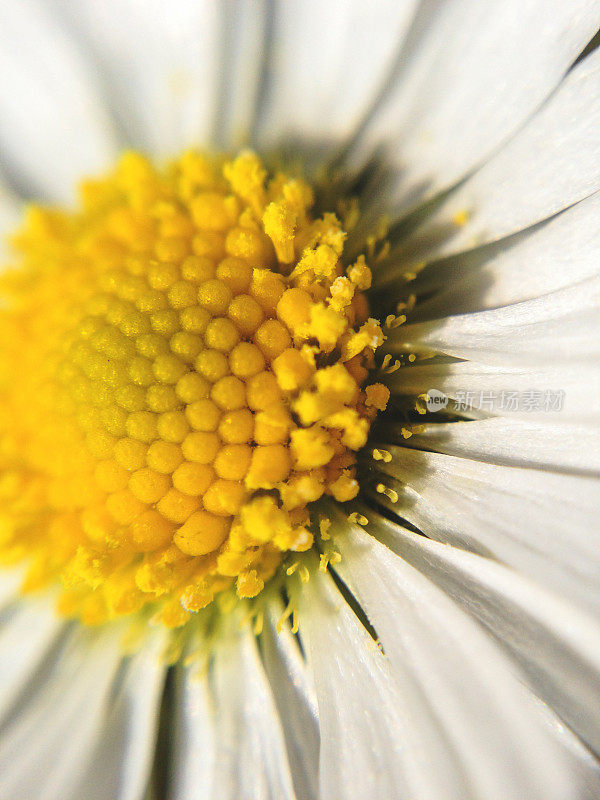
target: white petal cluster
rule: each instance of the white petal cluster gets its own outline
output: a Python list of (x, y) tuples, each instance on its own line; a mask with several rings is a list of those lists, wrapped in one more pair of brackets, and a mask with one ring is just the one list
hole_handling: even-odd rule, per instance
[(432, 213), (413, 216), (374, 276), (374, 296), (406, 300), (406, 289), (424, 299), (385, 343), (390, 354), (414, 353), (412, 364), (389, 375), (392, 404), (437, 388), (454, 402), (459, 393), (561, 391), (565, 404), (555, 413), (537, 407), (489, 414), (476, 401), (469, 421), (429, 421), (404, 440), (388, 417), (374, 446), (392, 455), (370, 463), (392, 494), (366, 488), (352, 522), (332, 503), (328, 511), (338, 559), (324, 574), (316, 562), (307, 583), (289, 582), (299, 630), (279, 623), (284, 608), (278, 597), (264, 604), (262, 631), (252, 631), (234, 615), (222, 621), (201, 669), (183, 654), (167, 676), (161, 635), (153, 631), (134, 655), (123, 657), (119, 629), (86, 630), (57, 619), (43, 600), (19, 600), (11, 574), (0, 582), (0, 797), (4, 800), (241, 800), (404, 800), (591, 800), (600, 796), (600, 490), (600, 276), (600, 54), (588, 45), (600, 26), (600, 6), (593, 0), (338, 1), (294, 0), (278, 3), (142, 0), (0, 0), (0, 170), (0, 231), (11, 230), (23, 199), (66, 200), (76, 180), (109, 164), (128, 145), (161, 157), (194, 144), (232, 148), (248, 140), (257, 150), (302, 145), (309, 168), (332, 162), (348, 173), (370, 165), (376, 150), (386, 170), (365, 185), (357, 237), (368, 232), (383, 209), (401, 219), (437, 197)]

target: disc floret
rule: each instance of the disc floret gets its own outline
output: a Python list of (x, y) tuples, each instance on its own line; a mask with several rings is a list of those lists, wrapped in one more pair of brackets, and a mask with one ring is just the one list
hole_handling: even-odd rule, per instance
[(385, 386), (367, 382), (374, 352), (384, 341), (379, 321), (369, 318), (365, 295), (372, 278), (364, 257), (343, 268), (344, 229), (335, 214), (312, 217), (313, 192), (306, 182), (279, 173), (270, 178), (258, 156), (247, 152), (230, 161), (188, 152), (161, 171), (139, 154), (125, 154), (113, 174), (82, 186), (80, 208), (73, 212), (31, 208), (23, 229), (14, 239), (20, 263), (3, 278), (4, 305), (0, 314), (0, 494), (1, 498), (0, 558), (6, 563), (28, 560), (26, 591), (57, 579), (62, 584), (60, 609), (93, 624), (155, 605), (157, 619), (176, 627), (230, 586), (240, 598), (257, 596), (289, 551), (305, 551), (313, 545), (309, 505), (327, 494), (344, 503), (357, 495), (356, 452), (366, 444), (371, 421), (390, 396)]

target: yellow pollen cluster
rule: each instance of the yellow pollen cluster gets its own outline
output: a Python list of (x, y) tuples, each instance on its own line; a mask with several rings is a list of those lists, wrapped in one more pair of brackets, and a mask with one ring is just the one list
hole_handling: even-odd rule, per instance
[(80, 207), (75, 213), (31, 207), (22, 231), (14, 238), (18, 266), (2, 275), (0, 317), (0, 559), (5, 565), (27, 560), (25, 592), (56, 581), (60, 586), (59, 609), (92, 625), (149, 606), (162, 624), (177, 627), (229, 586), (241, 597), (254, 597), (277, 570), (286, 552), (307, 550), (313, 545), (308, 506), (326, 493), (343, 502), (356, 497), (355, 452), (365, 445), (371, 421), (390, 395), (382, 384), (364, 385), (383, 334), (377, 321), (369, 318), (364, 295), (372, 276), (362, 257), (344, 271), (341, 260), (345, 234), (336, 216), (311, 217), (312, 191), (305, 182), (279, 174), (269, 179), (261, 161), (249, 151), (230, 161), (190, 152), (160, 171), (136, 152), (124, 155), (113, 174), (82, 185)]

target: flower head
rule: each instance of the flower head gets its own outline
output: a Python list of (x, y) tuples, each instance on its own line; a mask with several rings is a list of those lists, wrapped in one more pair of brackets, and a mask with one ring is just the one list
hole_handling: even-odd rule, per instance
[(175, 628), (232, 586), (239, 597), (256, 597), (288, 552), (304, 552), (312, 546), (309, 505), (327, 495), (343, 503), (357, 496), (356, 452), (366, 445), (371, 420), (390, 395), (384, 385), (367, 381), (374, 354), (385, 338), (377, 321), (369, 318), (364, 292), (372, 282), (364, 257), (344, 270), (341, 259), (346, 235), (334, 214), (312, 217), (313, 194), (308, 184), (279, 173), (269, 180), (260, 159), (248, 152), (228, 161), (188, 152), (161, 173), (139, 154), (124, 155), (113, 175), (83, 185), (81, 209), (74, 213), (31, 208), (24, 230), (14, 239), (22, 264), (5, 276), (6, 308), (0, 317), (3, 423), (4, 561), (30, 560), (23, 588), (30, 591), (58, 578), (64, 585), (58, 608), (94, 625), (153, 605), (156, 619)]
[[(12, 236), (0, 287), (0, 797), (4, 800), (280, 799), (291, 800), (581, 800), (600, 796), (600, 657), (598, 533), (599, 151), (599, 5), (591, 0), (472, 0), (357, 3), (88, 0), (6, 0), (0, 34), (0, 140), (3, 155), (0, 227)], [(21, 224), (20, 199), (31, 202)]]

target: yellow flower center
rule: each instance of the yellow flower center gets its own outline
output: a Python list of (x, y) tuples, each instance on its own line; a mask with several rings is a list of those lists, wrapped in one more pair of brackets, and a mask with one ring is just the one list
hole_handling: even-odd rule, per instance
[(82, 185), (80, 208), (73, 212), (31, 208), (22, 231), (13, 239), (19, 263), (2, 277), (0, 323), (0, 558), (4, 564), (28, 561), (24, 592), (60, 581), (59, 610), (93, 624), (151, 606), (162, 623), (177, 627), (231, 586), (240, 597), (255, 597), (278, 569), (287, 551), (304, 551), (313, 545), (308, 505), (327, 493), (342, 503), (356, 497), (355, 452), (365, 445), (371, 420), (386, 404), (389, 392), (380, 384), (366, 385), (375, 350), (384, 339), (378, 321), (369, 318), (364, 294), (372, 275), (362, 256), (345, 270), (341, 265), (345, 234), (334, 214), (312, 217), (313, 190), (304, 182), (279, 173), (270, 178), (258, 157), (248, 151), (230, 161), (189, 152), (160, 171), (136, 152), (125, 155), (112, 175)]

